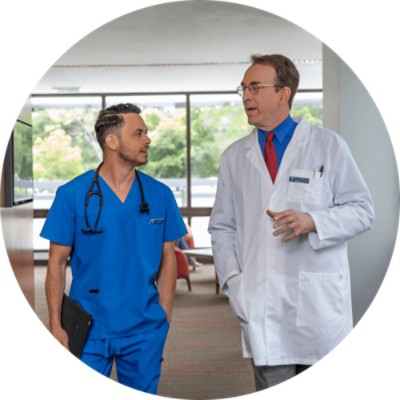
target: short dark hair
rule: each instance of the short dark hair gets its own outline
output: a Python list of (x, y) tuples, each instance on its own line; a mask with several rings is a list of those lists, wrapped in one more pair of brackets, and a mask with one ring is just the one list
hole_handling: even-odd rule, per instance
[(296, 94), (299, 84), (300, 76), (298, 71), (294, 63), (290, 59), (283, 55), (279, 54), (273, 54), (271, 55), (255, 55), (251, 56), (251, 60), (253, 64), (261, 64), (268, 65), (274, 68), (276, 72), (277, 80), (276, 85), (280, 87), (289, 87), (291, 90), (291, 96), (289, 100), (289, 107), (291, 108), (295, 94)]
[(104, 146), (105, 137), (112, 131), (114, 131), (124, 125), (124, 120), (120, 114), (130, 114), (128, 113), (141, 114), (141, 109), (137, 106), (130, 103), (121, 103), (101, 110), (98, 115), (95, 125), (96, 138), (102, 150)]

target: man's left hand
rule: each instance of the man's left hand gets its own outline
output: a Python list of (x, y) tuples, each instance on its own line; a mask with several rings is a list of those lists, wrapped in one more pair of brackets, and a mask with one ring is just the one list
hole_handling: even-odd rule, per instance
[(309, 213), (300, 212), (290, 209), (285, 211), (279, 212), (274, 212), (270, 210), (267, 210), (267, 215), (271, 217), (274, 221), (273, 228), (276, 229), (273, 234), (274, 236), (278, 236), (287, 232), (291, 232), (282, 238), (282, 242), (287, 242), (303, 234), (305, 234), (311, 231), (316, 231), (316, 227), (313, 219)]

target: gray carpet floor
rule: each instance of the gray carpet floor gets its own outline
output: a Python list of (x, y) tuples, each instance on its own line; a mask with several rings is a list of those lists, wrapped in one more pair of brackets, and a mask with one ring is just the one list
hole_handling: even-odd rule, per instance
[[(174, 306), (173, 319), (165, 348), (162, 375), (159, 386), (158, 395), (166, 397), (184, 399), (215, 399), (233, 397), (254, 393), (254, 384), (251, 364), (249, 360), (242, 358), (241, 352), (239, 323), (229, 307), (228, 300), (224, 294), (217, 294), (214, 279), (214, 266), (210, 264), (203, 264), (191, 273), (192, 291), (188, 292), (187, 283), (183, 280), (178, 280)], [(35, 312), (47, 328), (48, 320), (47, 309), (44, 292), (44, 281), (46, 268), (37, 266), (35, 270)], [(110, 379), (116, 379), (114, 369)], [(68, 286), (71, 278), (68, 270)]]

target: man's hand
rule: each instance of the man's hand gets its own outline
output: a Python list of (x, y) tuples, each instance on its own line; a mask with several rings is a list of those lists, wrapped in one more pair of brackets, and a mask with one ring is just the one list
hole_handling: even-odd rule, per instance
[(69, 339), (67, 333), (61, 326), (57, 324), (57, 327), (53, 327), (51, 323), (50, 324), (50, 331), (52, 334), (65, 348), (69, 350)]
[(282, 242), (287, 242), (303, 234), (305, 234), (311, 231), (315, 231), (316, 227), (313, 219), (310, 214), (296, 211), (290, 209), (282, 212), (274, 212), (270, 210), (267, 210), (267, 215), (271, 217), (274, 221), (273, 228), (276, 229), (273, 234), (274, 236), (278, 236), (287, 232), (290, 233), (282, 238)]

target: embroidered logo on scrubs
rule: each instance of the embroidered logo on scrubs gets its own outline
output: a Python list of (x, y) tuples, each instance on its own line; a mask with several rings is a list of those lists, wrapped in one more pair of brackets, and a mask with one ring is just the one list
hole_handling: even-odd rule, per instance
[(164, 218), (154, 218), (156, 219), (151, 219), (149, 223), (150, 224), (163, 224), (164, 222)]
[(299, 183), (308, 184), (309, 184), (310, 179), (309, 178), (305, 178), (299, 177), (290, 176), (289, 178), (289, 182)]

